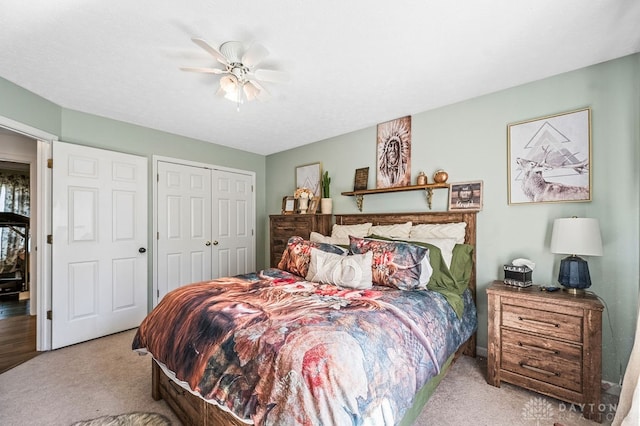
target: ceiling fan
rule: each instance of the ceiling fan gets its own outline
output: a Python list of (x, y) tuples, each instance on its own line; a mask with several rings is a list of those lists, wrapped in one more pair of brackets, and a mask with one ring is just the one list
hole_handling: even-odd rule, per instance
[(207, 73), (221, 75), (219, 94), (232, 101), (236, 102), (238, 109), (244, 100), (250, 101), (256, 99), (263, 101), (271, 96), (260, 82), (283, 82), (288, 80), (288, 74), (275, 70), (256, 68), (268, 55), (267, 49), (259, 44), (252, 44), (247, 48), (239, 41), (230, 41), (223, 43), (218, 50), (201, 38), (191, 38), (192, 41), (213, 56), (225, 68), (191, 67), (181, 67), (181, 70), (193, 72)]

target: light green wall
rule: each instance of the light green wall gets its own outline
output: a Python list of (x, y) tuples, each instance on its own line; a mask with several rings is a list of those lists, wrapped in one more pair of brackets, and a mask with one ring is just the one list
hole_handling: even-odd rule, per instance
[[(534, 281), (547, 285), (555, 283), (561, 256), (549, 253), (550, 231), (554, 218), (573, 216), (594, 217), (600, 220), (605, 256), (588, 258), (593, 284), (590, 289), (602, 298), (607, 305), (603, 325), (603, 378), (617, 383), (619, 377), (619, 365), (626, 366), (632, 345), (640, 283), (639, 273), (640, 161), (640, 54), (626, 57), (412, 116), (412, 181), (421, 170), (431, 176), (440, 167), (449, 171), (449, 182), (484, 180), (484, 207), (478, 215), (477, 248), (477, 266), (479, 317), (478, 345), (487, 347), (487, 301), (485, 289), (492, 280), (502, 278), (501, 266), (518, 257), (530, 258), (536, 262)], [(593, 175), (593, 201), (582, 203), (562, 203), (509, 206), (507, 202), (507, 154), (506, 127), (509, 123), (587, 107), (592, 107)], [(375, 187), (375, 154), (376, 126), (367, 128), (267, 157), (267, 181), (266, 206), (270, 214), (280, 213), (282, 197), (294, 191), (294, 167), (319, 160), (332, 177), (332, 195), (335, 213), (357, 213), (354, 197), (341, 196), (340, 192), (352, 190), (355, 168), (370, 167), (369, 188)], [(403, 212), (428, 210), (424, 197), (419, 191), (366, 196), (364, 202), (364, 212)], [(433, 211), (446, 210), (447, 190), (434, 191)]]
[[(144, 156), (148, 158), (149, 180), (149, 195), (152, 187), (152, 155), (158, 155), (256, 172), (256, 245), (258, 254), (265, 243), (265, 239), (268, 234), (265, 224), (267, 220), (265, 205), (265, 156), (234, 149), (219, 145), (187, 138), (93, 115), (62, 108), (28, 91), (0, 78), (0, 116), (2, 116), (58, 136), (61, 141)], [(153, 232), (149, 232), (149, 272), (153, 268), (152, 261), (153, 257), (151, 236)], [(152, 231), (152, 198), (150, 194), (149, 199), (149, 230)], [(256, 258), (256, 266), (260, 268), (264, 267), (264, 258), (260, 253)], [(150, 292), (152, 287), (152, 274), (149, 273), (149, 286)]]
[(61, 127), (61, 114), (62, 108), (54, 103), (50, 102), (35, 94), (4, 79), (0, 78), (0, 116), (2, 116), (52, 134), (59, 135)]

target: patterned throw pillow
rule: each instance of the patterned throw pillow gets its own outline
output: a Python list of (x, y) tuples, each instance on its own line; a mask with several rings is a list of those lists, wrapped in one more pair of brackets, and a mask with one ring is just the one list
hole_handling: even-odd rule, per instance
[(372, 279), (375, 284), (405, 290), (424, 289), (429, 280), (431, 272), (426, 270), (429, 266), (428, 257), (429, 249), (407, 243), (363, 238), (350, 237), (350, 244), (351, 252), (355, 254), (362, 254), (368, 252), (373, 252), (372, 269)]
[(372, 252), (361, 254), (345, 256), (324, 252), (312, 247), (311, 252), (311, 259), (306, 280), (326, 284), (332, 284), (340, 287), (344, 287), (356, 289), (367, 289), (372, 287)]
[(322, 251), (342, 255), (346, 255), (348, 251), (338, 246), (330, 244), (313, 242), (306, 240), (298, 236), (294, 236), (289, 239), (278, 266), (278, 268), (305, 278), (308, 272), (308, 267), (311, 256), (311, 248), (316, 248)]

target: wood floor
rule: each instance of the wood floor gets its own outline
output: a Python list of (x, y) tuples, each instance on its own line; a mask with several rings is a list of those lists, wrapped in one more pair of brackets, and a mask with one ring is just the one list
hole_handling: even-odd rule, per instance
[(0, 297), (0, 374), (34, 357), (39, 353), (36, 350), (36, 316), (29, 316), (29, 305), (28, 301), (21, 301), (15, 300), (6, 296)]

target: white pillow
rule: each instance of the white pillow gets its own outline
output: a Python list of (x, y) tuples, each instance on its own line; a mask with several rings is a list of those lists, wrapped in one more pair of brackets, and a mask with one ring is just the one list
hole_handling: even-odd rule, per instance
[(412, 226), (409, 238), (417, 240), (424, 238), (454, 238), (458, 244), (463, 244), (465, 241), (465, 234), (466, 222), (457, 222), (459, 223), (435, 224), (421, 224)]
[(312, 248), (310, 262), (306, 280), (320, 283), (333, 284), (342, 287), (358, 289), (367, 289), (372, 287), (372, 264), (373, 252), (369, 252), (362, 254), (342, 256)]
[(403, 224), (383, 225), (371, 226), (370, 230), (368, 235), (374, 235), (394, 239), (405, 239), (409, 238), (412, 226), (412, 222), (407, 222)]
[(341, 244), (339, 239), (328, 236), (323, 235), (317, 232), (316, 232), (311, 231), (309, 240), (313, 242), (323, 243), (336, 245)]
[(431, 244), (439, 248), (441, 252), (443, 260), (448, 268), (450, 268), (454, 246), (456, 245), (456, 240), (453, 238), (410, 238), (409, 241), (423, 242)]
[(335, 239), (340, 242), (334, 242), (333, 244), (349, 245), (349, 235), (361, 238), (363, 238), (368, 235), (369, 235), (369, 231), (373, 223), (363, 223), (365, 224), (347, 225), (342, 225), (334, 224), (332, 228), (332, 232), (331, 237)]
[(429, 281), (433, 273), (433, 269), (430, 263), (429, 253), (427, 253), (421, 261), (421, 273), (419, 279), (420, 285), (421, 283), (420, 289), (426, 289)]

